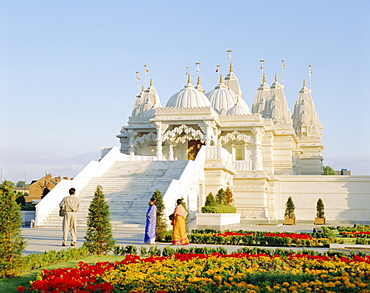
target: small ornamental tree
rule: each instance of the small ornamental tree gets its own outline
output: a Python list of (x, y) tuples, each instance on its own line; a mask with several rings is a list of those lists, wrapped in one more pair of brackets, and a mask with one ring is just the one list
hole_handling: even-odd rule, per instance
[(319, 218), (324, 218), (325, 215), (324, 210), (324, 204), (321, 198), (319, 198), (317, 202), (316, 209), (316, 217)]
[(294, 215), (295, 207), (296, 207), (293, 202), (292, 198), (289, 195), (289, 197), (286, 204), (285, 214), (285, 218), (295, 218), (295, 213)]
[(233, 194), (230, 188), (228, 186), (226, 189), (226, 201), (227, 205), (232, 206), (234, 201), (233, 196)]
[(84, 244), (88, 249), (91, 254), (100, 255), (104, 255), (111, 251), (115, 245), (115, 241), (112, 234), (112, 227), (110, 221), (110, 215), (108, 203), (106, 201), (100, 184), (96, 189), (93, 200), (91, 202), (89, 207), (87, 225), (87, 229), (85, 238), (86, 240)]
[(227, 205), (227, 201), (226, 192), (221, 188), (216, 195), (216, 202), (221, 205)]
[(216, 201), (214, 196), (213, 195), (211, 191), (207, 196), (205, 202), (205, 206), (214, 206), (216, 205)]
[(166, 234), (167, 226), (166, 220), (164, 216), (165, 205), (163, 201), (163, 196), (160, 191), (161, 190), (155, 190), (152, 195), (152, 198), (156, 199), (157, 214), (156, 221), (156, 240), (161, 241), (159, 240), (164, 239), (164, 238)]
[(211, 191), (206, 198), (205, 205), (201, 208), (201, 212), (204, 213), (236, 213), (236, 208), (229, 204), (233, 201), (232, 196), (231, 190), (229, 188), (229, 195), (227, 191), (226, 193), (221, 187), (218, 192), (215, 198), (212, 193)]
[(26, 243), (21, 235), (22, 217), (19, 206), (16, 201), (16, 193), (13, 189), (11, 182), (4, 180), (2, 184), (0, 184), (0, 219), (1, 217), (0, 226), (0, 277), (15, 277), (21, 270), (23, 262), (22, 259), (22, 254), (25, 247)]

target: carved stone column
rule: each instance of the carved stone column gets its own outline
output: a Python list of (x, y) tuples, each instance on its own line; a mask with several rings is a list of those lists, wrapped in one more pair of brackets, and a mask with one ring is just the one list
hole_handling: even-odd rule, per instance
[(209, 146), (211, 145), (212, 135), (213, 137), (212, 132), (212, 121), (206, 121), (204, 122), (205, 126), (205, 146)]
[(167, 141), (168, 151), (168, 160), (173, 161), (174, 159), (173, 147), (173, 143), (171, 141)]
[(129, 154), (133, 156), (135, 155), (134, 146), (134, 134), (135, 134), (133, 129), (129, 129), (128, 131), (129, 141)]
[(252, 131), (255, 137), (254, 139), (255, 151), (255, 156), (253, 160), (253, 170), (260, 171), (264, 170), (263, 169), (262, 160), (262, 139), (263, 129), (259, 127), (254, 127)]
[(156, 126), (157, 134), (157, 138), (156, 153), (157, 159), (160, 160), (163, 158), (162, 147), (162, 140), (163, 130), (162, 123), (160, 122), (155, 122)]

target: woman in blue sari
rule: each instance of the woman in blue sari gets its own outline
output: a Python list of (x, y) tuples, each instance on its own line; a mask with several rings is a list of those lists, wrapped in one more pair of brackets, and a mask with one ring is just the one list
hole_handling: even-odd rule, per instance
[(146, 215), (146, 223), (144, 241), (145, 244), (151, 245), (155, 244), (156, 232), (156, 216), (157, 210), (156, 203), (156, 199), (152, 197), (149, 203), (149, 207), (147, 212)]

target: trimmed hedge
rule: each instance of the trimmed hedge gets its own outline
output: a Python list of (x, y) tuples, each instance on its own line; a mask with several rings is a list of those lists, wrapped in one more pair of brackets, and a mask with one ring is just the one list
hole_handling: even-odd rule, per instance
[[(155, 255), (160, 256), (170, 256), (176, 254), (187, 254), (191, 253), (198, 254), (207, 254), (218, 253), (228, 255), (227, 250), (223, 247), (191, 247), (187, 248), (183, 247), (174, 248), (169, 246), (161, 249), (156, 246), (151, 246), (148, 252), (145, 247), (141, 246), (139, 250), (142, 257)], [(282, 257), (286, 257), (292, 253), (297, 254), (303, 254), (316, 256), (341, 257), (348, 257), (347, 252), (327, 251), (321, 253), (317, 251), (308, 249), (296, 250), (280, 248), (273, 249), (256, 247), (251, 248), (247, 247), (243, 247), (238, 249), (236, 253), (240, 253), (257, 254), (263, 253), (267, 255), (272, 257), (278, 255)], [(132, 250), (131, 245), (130, 245), (125, 246), (116, 246), (115, 252), (122, 251)], [(350, 251), (350, 256), (352, 257), (356, 255), (363, 257), (366, 256), (366, 253), (362, 252), (355, 253)], [(133, 254), (138, 255), (137, 248)], [(122, 255), (120, 254), (114, 254), (117, 255)]]
[(78, 259), (83, 258), (89, 255), (88, 249), (84, 246), (78, 248), (70, 248), (63, 250), (58, 251), (53, 250), (42, 253), (36, 254), (37, 253), (32, 253), (26, 256), (23, 256), (21, 260), (22, 262), (21, 266), (18, 267), (17, 275), (42, 267), (55, 264)]
[(60, 263), (85, 257), (89, 255), (89, 252), (86, 246), (83, 246), (79, 248), (71, 248), (65, 249), (58, 251), (53, 250), (42, 253), (36, 254), (37, 253), (32, 253), (24, 257), (23, 262), (25, 263), (23, 268), (24, 272), (39, 268), (45, 266)]
[(201, 212), (204, 213), (236, 213), (236, 208), (232, 206), (224, 205), (215, 205), (213, 206), (204, 206), (201, 208)]

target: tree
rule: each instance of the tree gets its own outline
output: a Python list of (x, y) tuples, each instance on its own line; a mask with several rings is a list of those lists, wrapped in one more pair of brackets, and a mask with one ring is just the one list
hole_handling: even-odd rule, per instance
[(1, 217), (0, 226), (0, 277), (12, 277), (17, 275), (22, 265), (22, 254), (25, 247), (26, 243), (21, 235), (22, 217), (20, 210), (20, 206), (16, 203), (16, 193), (13, 189), (14, 183), (4, 180), (2, 184), (0, 184), (0, 219)]
[(230, 188), (228, 186), (226, 189), (226, 201), (227, 205), (232, 206), (234, 201), (233, 196), (233, 194)]
[(16, 192), (16, 200), (17, 204), (22, 205), (24, 205), (26, 202), (24, 194), (21, 192)]
[(296, 207), (293, 202), (292, 198), (289, 195), (289, 197), (286, 204), (285, 214), (285, 218), (295, 218), (295, 213), (294, 215), (295, 207)]
[(166, 219), (164, 218), (164, 214), (165, 206), (163, 201), (163, 197), (160, 191), (161, 190), (155, 190), (152, 195), (152, 198), (156, 199), (157, 214), (156, 221), (156, 239), (159, 240), (164, 239), (166, 233), (167, 227)]
[(325, 215), (324, 210), (324, 204), (321, 198), (319, 198), (317, 202), (316, 209), (317, 212), (316, 215), (317, 218), (324, 218)]
[(216, 201), (214, 196), (213, 195), (211, 191), (207, 196), (205, 202), (205, 206), (214, 206), (216, 205)]
[(89, 250), (90, 253), (97, 255), (104, 255), (113, 249), (115, 242), (113, 238), (112, 231), (112, 227), (110, 221), (110, 216), (109, 207), (105, 199), (104, 194), (100, 185), (98, 185), (95, 192), (94, 197), (90, 204), (88, 214), (87, 227), (88, 227), (85, 238), (86, 240), (84, 244)]
[(336, 173), (332, 167), (328, 166), (323, 166), (323, 171), (322, 175), (336, 175)]
[(216, 202), (221, 205), (227, 205), (226, 192), (221, 188), (216, 195)]
[(19, 181), (16, 183), (16, 187), (23, 188), (21, 187), (26, 188), (26, 182), (24, 181)]

